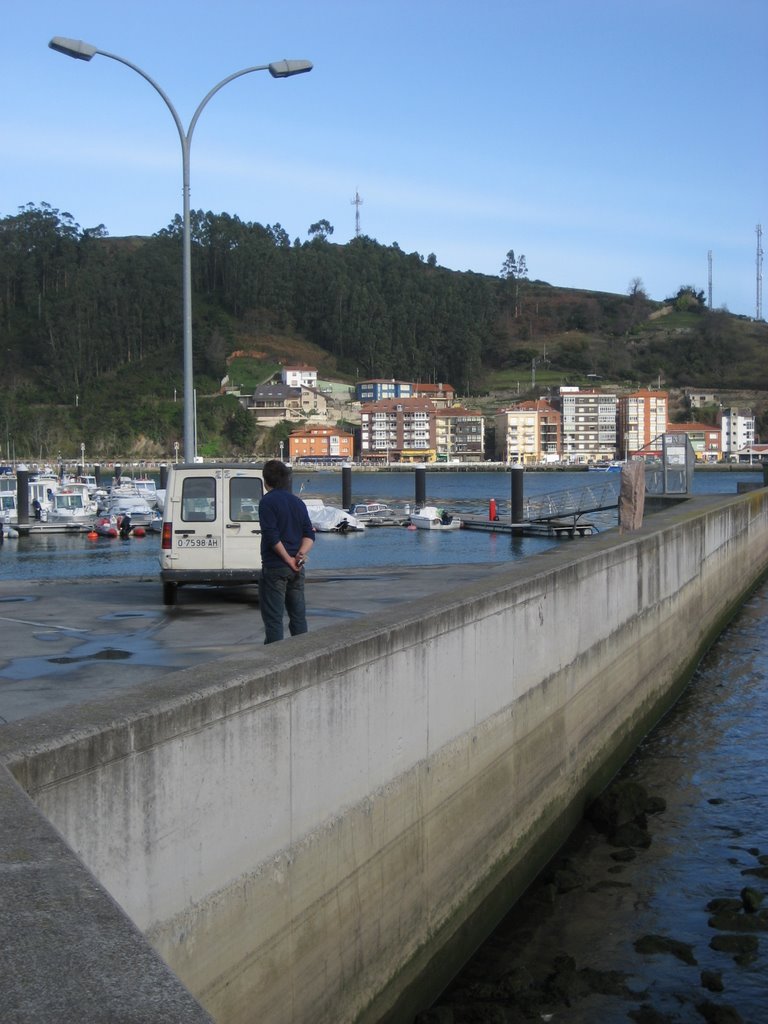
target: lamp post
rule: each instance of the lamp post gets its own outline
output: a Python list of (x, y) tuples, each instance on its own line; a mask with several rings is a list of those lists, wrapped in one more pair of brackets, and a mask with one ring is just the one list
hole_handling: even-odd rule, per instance
[(186, 131), (176, 110), (166, 93), (150, 75), (128, 59), (100, 49), (86, 42), (55, 36), (48, 44), (51, 49), (77, 59), (89, 61), (98, 54), (122, 63), (143, 77), (158, 93), (171, 113), (179, 135), (182, 153), (183, 189), (183, 268), (182, 281), (183, 303), (183, 334), (184, 460), (191, 463), (196, 455), (196, 441), (193, 384), (191, 249), (190, 204), (190, 149), (193, 132), (200, 115), (211, 98), (229, 82), (252, 72), (268, 70), (273, 78), (284, 78), (311, 71), (313, 66), (309, 60), (286, 60), (245, 68), (226, 77), (210, 90), (197, 107)]

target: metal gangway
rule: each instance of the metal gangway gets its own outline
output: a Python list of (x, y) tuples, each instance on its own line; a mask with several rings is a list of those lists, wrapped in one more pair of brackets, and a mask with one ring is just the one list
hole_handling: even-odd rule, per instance
[(620, 473), (606, 473), (598, 483), (581, 488), (568, 488), (560, 491), (539, 495), (532, 495), (524, 499), (524, 522), (546, 524), (555, 521), (564, 523), (570, 521), (571, 527), (575, 527), (583, 516), (618, 508), (620, 484)]

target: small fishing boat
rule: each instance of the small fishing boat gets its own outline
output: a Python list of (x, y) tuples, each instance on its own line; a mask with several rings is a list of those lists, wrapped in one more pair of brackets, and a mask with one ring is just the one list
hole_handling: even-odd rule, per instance
[(452, 515), (445, 510), (432, 506), (422, 506), (411, 513), (409, 518), (412, 525), (419, 529), (451, 531), (460, 529), (462, 524), (460, 519)]

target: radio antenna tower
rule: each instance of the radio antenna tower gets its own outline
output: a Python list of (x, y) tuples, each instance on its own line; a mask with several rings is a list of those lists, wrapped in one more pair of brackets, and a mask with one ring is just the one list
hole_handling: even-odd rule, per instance
[(360, 233), (360, 209), (359, 209), (363, 202), (358, 190), (356, 189), (355, 195), (351, 203), (356, 207), (355, 218), (355, 237), (359, 237)]
[(756, 320), (762, 320), (762, 266), (763, 260), (762, 237), (762, 227), (759, 223), (756, 227), (757, 242), (756, 249)]
[(712, 310), (712, 256), (713, 258), (712, 250), (708, 250), (708, 308)]

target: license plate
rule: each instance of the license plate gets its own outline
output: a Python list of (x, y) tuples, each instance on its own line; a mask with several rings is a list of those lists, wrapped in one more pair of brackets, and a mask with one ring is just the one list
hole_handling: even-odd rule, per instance
[(190, 548), (217, 548), (219, 545), (219, 539), (216, 537), (194, 538), (183, 537), (185, 538), (177, 538), (176, 545), (179, 548), (189, 549)]

